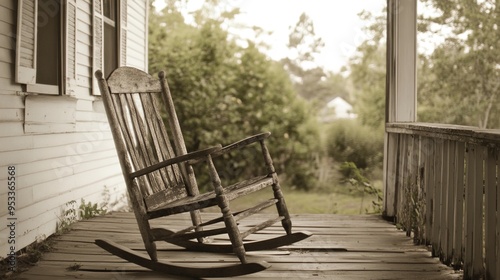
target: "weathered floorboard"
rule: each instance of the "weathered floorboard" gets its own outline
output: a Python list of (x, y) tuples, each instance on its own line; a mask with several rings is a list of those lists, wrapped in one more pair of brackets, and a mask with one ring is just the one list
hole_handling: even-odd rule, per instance
[[(246, 279), (306, 278), (329, 279), (461, 279), (461, 274), (440, 263), (439, 259), (433, 258), (425, 246), (414, 246), (411, 238), (406, 236), (404, 232), (396, 230), (395, 226), (376, 216), (308, 215), (294, 215), (294, 231), (305, 230), (312, 232), (313, 236), (298, 243), (273, 250), (266, 251), (248, 252), (246, 257), (251, 261), (265, 261), (272, 265), (269, 269), (255, 274), (239, 277)], [(73, 226), (72, 231), (57, 238), (54, 247), (54, 251), (46, 254), (36, 266), (25, 272), (21, 273), (19, 279), (184, 279), (180, 277), (160, 274), (123, 260), (108, 253), (93, 243), (95, 238), (107, 238), (144, 254), (146, 253), (132, 213), (113, 213), (105, 216), (79, 222)], [(158, 255), (159, 259), (186, 266), (209, 266), (239, 263), (238, 258), (233, 254), (221, 254), (202, 252), (190, 252), (171, 244), (158, 242)], [(163, 226), (167, 228), (182, 228), (191, 224), (189, 216), (184, 214), (151, 221), (156, 226)], [(278, 226), (274, 226), (249, 236), (247, 240), (258, 240), (270, 238), (282, 234), (282, 229)], [(263, 217), (258, 215), (242, 221), (242, 226), (250, 227)], [(214, 242), (228, 242), (227, 235), (214, 236)], [(210, 213), (202, 213), (202, 219), (207, 220), (215, 216)]]

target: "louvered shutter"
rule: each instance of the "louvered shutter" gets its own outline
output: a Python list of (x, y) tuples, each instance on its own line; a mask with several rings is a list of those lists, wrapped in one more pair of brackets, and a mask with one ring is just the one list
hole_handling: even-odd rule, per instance
[(92, 70), (92, 81), (93, 79), (92, 87), (92, 91), (94, 95), (101, 95), (98, 87), (97, 80), (94, 74), (97, 70), (104, 70), (103, 65), (104, 67), (103, 58), (104, 58), (103, 49), (104, 30), (103, 23), (103, 9), (102, 0), (93, 0), (93, 47)]
[(120, 31), (119, 52), (119, 66), (126, 66), (127, 64), (127, 33), (128, 9), (128, 5), (127, 0), (121, 0), (120, 3), (121, 7), (120, 8)]
[(15, 79), (17, 83), (26, 84), (36, 84), (36, 64), (37, 26), (37, 0), (18, 0), (18, 6), (17, 32), (16, 47), (16, 66)]
[(76, 13), (77, 9), (76, 4), (76, 0), (66, 0), (66, 6), (65, 23), (66, 23), (65, 34), (66, 45), (65, 56), (66, 60), (65, 65), (66, 73), (66, 78), (65, 91), (67, 95), (74, 95), (77, 83), (77, 79), (76, 54), (76, 36), (77, 32), (76, 25)]

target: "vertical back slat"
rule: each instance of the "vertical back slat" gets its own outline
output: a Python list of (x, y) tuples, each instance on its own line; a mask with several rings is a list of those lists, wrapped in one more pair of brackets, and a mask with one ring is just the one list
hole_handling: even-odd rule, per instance
[[(146, 166), (143, 160), (137, 152), (137, 149), (133, 148), (135, 145), (134, 135), (129, 126), (126, 116), (126, 108), (123, 107), (118, 95), (111, 94), (112, 103), (114, 108), (115, 115), (116, 115), (125, 144), (127, 148), (128, 154), (130, 156), (132, 163), (135, 168), (143, 168)], [(151, 191), (151, 185), (150, 181), (143, 178), (140, 178), (142, 184), (139, 184), (143, 194), (149, 194)]]
[[(154, 93), (141, 94), (141, 99), (143, 103), (144, 110), (148, 116), (148, 125), (151, 131), (153, 131), (154, 137), (154, 143), (157, 155), (162, 160), (170, 158), (175, 156), (171, 147), (166, 129), (160, 114), (160, 107), (155, 102)], [(177, 164), (161, 169), (162, 170), (164, 177), (172, 187), (184, 186)]]
[[(131, 119), (128, 124), (130, 132), (134, 137), (136, 143), (134, 147), (129, 148), (137, 150), (144, 162), (145, 166), (149, 166), (158, 162), (154, 158), (150, 144), (149, 139), (150, 136), (144, 125), (144, 121), (139, 122), (139, 112), (131, 94), (120, 94), (120, 101), (124, 107), (127, 106), (129, 110), (129, 115)], [(161, 188), (161, 180), (157, 171), (147, 174), (146, 176), (151, 184), (152, 192), (158, 192)], [(151, 193), (147, 194), (150, 195)]]
[[(164, 72), (160, 72), (159, 76), (163, 95), (162, 95), (165, 105), (168, 117), (169, 125), (171, 129), (173, 140), (175, 144), (174, 151), (177, 156), (182, 155), (187, 153), (187, 151), (182, 133), (175, 109), (175, 108), (170, 91), (168, 85), (166, 81), (166, 77)], [(195, 195), (199, 194), (199, 190), (197, 186), (196, 180), (194, 176), (194, 172), (191, 166), (186, 166), (182, 166), (185, 177), (189, 181), (185, 182), (188, 188), (189, 195)]]
[[(141, 129), (148, 131), (148, 136), (147, 140), (149, 144), (149, 151), (154, 159), (152, 162), (160, 162), (171, 157), (165, 157), (160, 148), (158, 139), (160, 136), (157, 128), (154, 124), (157, 122), (152, 111), (156, 108), (152, 107), (150, 100), (151, 96), (147, 93), (142, 93), (138, 96), (140, 99), (140, 105), (138, 105), (138, 109), (141, 109), (144, 115), (144, 121), (142, 125), (145, 127)], [(173, 181), (169, 180), (169, 177), (166, 168), (162, 168), (155, 172), (159, 172), (161, 176), (159, 176), (158, 181), (159, 183), (158, 190), (164, 189), (166, 187), (175, 185)]]
[[(163, 136), (160, 140), (160, 145), (165, 155), (172, 156), (176, 155), (173, 148), (172, 148), (166, 127), (163, 123), (163, 120), (160, 114), (160, 101), (162, 97), (157, 98), (154, 95), (152, 99), (153, 103), (153, 107), (155, 108), (156, 118), (159, 124), (160, 131)], [(181, 172), (178, 165), (174, 165), (172, 169), (173, 174), (176, 181), (180, 184), (184, 185), (183, 178), (182, 180)]]

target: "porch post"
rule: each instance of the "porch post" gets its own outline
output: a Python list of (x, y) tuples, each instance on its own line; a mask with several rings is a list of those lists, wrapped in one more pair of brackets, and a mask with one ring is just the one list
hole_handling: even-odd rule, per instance
[[(416, 46), (417, 8), (417, 0), (387, 0), (387, 38), (386, 93), (386, 108), (385, 119), (386, 123), (401, 122), (416, 122), (416, 58), (417, 57)], [(393, 218), (396, 214), (397, 176), (398, 156), (398, 135), (385, 133), (384, 154), (384, 202), (383, 215), (388, 218)]]

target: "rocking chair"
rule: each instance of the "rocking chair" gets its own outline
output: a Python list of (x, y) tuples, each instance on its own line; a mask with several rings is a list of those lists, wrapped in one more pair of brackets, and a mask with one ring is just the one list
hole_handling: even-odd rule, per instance
[[(105, 80), (101, 71), (95, 73), (98, 81), (131, 203), (146, 250), (150, 258), (109, 240), (99, 239), (95, 241), (98, 246), (126, 260), (148, 268), (170, 274), (194, 277), (228, 277), (258, 272), (271, 266), (265, 262), (248, 262), (245, 252), (250, 251), (271, 249), (297, 242), (310, 236), (308, 232), (291, 233), (292, 224), (271, 158), (265, 143), (271, 133), (261, 133), (224, 147), (218, 146), (194, 152), (188, 153), (184, 141), (164, 72), (160, 72), (158, 80), (143, 71), (130, 67), (119, 67)], [(212, 159), (244, 147), (253, 143), (260, 144), (263, 157), (263, 163), (268, 171), (264, 175), (244, 180), (229, 186), (223, 186)], [(155, 241), (165, 241), (193, 251), (203, 251), (223, 253), (235, 253), (242, 263), (229, 266), (211, 267), (186, 267), (158, 260)], [(272, 198), (243, 211), (232, 212), (229, 201), (262, 189), (268, 186), (272, 187)], [(151, 228), (150, 219), (189, 212), (193, 226), (175, 232), (162, 228)], [(238, 221), (273, 205), (277, 207), (278, 216), (240, 233)], [(286, 234), (275, 238), (259, 241), (245, 242), (244, 237), (270, 226), (280, 220)], [(200, 194), (192, 165), (207, 164), (212, 184), (210, 192)], [(201, 219), (200, 209), (218, 206), (222, 216), (204, 223)], [(229, 237), (231, 245), (210, 243), (206, 242), (207, 237), (226, 233)], [(204, 230), (203, 228), (218, 223), (224, 223), (222, 228)], [(166, 112), (168, 121), (164, 123), (161, 113), (162, 108)]]

